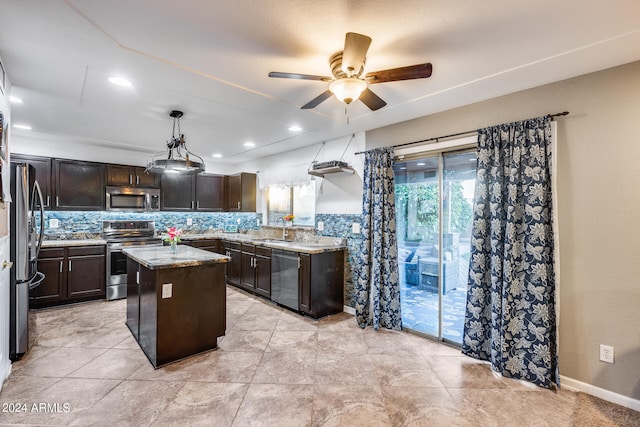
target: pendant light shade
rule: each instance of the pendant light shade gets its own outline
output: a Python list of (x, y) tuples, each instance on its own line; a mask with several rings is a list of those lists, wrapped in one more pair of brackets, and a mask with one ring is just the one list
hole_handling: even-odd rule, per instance
[(172, 110), (169, 116), (173, 118), (173, 128), (171, 140), (167, 142), (167, 150), (153, 155), (147, 165), (147, 171), (154, 173), (173, 173), (178, 174), (193, 175), (201, 173), (205, 171), (205, 167), (203, 159), (199, 156), (189, 151), (186, 147), (186, 143), (184, 137), (180, 130), (180, 119), (183, 115), (182, 111)]

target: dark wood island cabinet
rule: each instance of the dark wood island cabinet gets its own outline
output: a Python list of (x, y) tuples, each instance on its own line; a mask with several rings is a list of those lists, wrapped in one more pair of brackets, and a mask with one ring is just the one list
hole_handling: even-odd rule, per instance
[(192, 355), (216, 348), (217, 338), (225, 335), (226, 323), (226, 304), (225, 267), (230, 258), (226, 256), (188, 246), (182, 244), (176, 256), (171, 256), (169, 247), (154, 247), (123, 249), (128, 258), (127, 270), (128, 278), (127, 301), (127, 317), (126, 324), (153, 366), (156, 368)]

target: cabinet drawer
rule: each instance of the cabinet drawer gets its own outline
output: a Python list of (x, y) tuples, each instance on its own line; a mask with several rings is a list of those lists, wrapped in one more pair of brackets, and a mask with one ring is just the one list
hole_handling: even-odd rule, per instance
[(189, 243), (188, 243), (190, 246), (199, 248), (204, 247), (209, 247), (216, 246), (217, 242), (217, 240), (196, 240)]
[(230, 248), (230, 249), (241, 250), (241, 244), (238, 242), (225, 241), (224, 244), (224, 246)]
[(255, 245), (251, 244), (243, 244), (245, 243), (241, 244), (241, 250), (246, 253), (255, 253)]
[(255, 254), (261, 256), (267, 257), (270, 258), (271, 256), (271, 248), (264, 247), (260, 246), (256, 246), (255, 249)]
[(68, 247), (68, 256), (96, 255), (104, 255), (105, 251), (105, 247), (102, 245), (95, 246), (70, 247)]
[(40, 252), (39, 253), (38, 258), (49, 258), (64, 257), (64, 248), (41, 248)]

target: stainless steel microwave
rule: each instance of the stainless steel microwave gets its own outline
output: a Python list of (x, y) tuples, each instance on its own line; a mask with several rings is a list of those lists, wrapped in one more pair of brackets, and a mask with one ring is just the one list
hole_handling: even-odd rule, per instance
[(160, 189), (126, 187), (106, 186), (106, 209), (112, 211), (135, 211), (139, 212), (148, 211), (160, 211)]

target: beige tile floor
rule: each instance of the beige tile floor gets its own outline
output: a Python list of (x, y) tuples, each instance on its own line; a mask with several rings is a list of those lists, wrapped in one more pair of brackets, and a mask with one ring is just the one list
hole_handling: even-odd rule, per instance
[(36, 344), (24, 359), (14, 364), (11, 374), (0, 393), (0, 425), (127, 425), (289, 426), (568, 426), (573, 424), (572, 418), (578, 395), (567, 391), (554, 392), (494, 376), (487, 365), (461, 355), (458, 350), (406, 333), (360, 329), (351, 315), (341, 314), (314, 321), (237, 290), (228, 288), (227, 335), (220, 339), (218, 349), (154, 370), (124, 324), (126, 301), (97, 302), (37, 312)]

